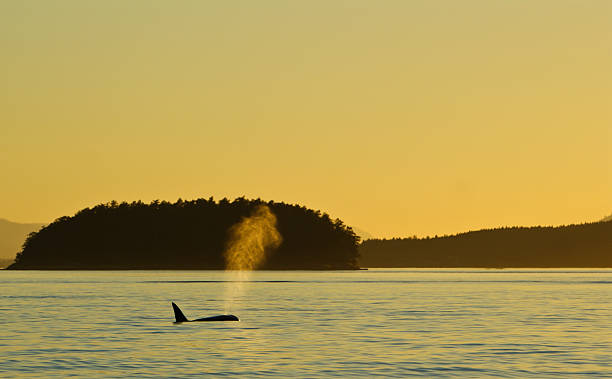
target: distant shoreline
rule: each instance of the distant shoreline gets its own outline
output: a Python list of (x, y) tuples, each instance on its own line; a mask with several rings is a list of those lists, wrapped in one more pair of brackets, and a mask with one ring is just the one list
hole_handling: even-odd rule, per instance
[(13, 264), (14, 263), (14, 259), (5, 258), (7, 259), (1, 258), (0, 261), (0, 269), (4, 269)]
[(0, 266), (10, 270), (93, 271), (198, 270), (225, 271), (226, 264), (223, 254), (226, 248), (228, 230), (254, 207), (265, 203), (276, 212), (283, 241), (279, 248), (268, 256), (262, 265), (257, 265), (261, 270), (282, 271), (320, 271), (357, 270), (371, 268), (487, 269), (492, 270), (515, 269), (612, 269), (612, 220), (554, 227), (543, 226), (486, 229), (451, 235), (417, 238), (369, 239), (359, 243), (359, 237), (339, 219), (333, 220), (326, 214), (295, 205), (239, 198), (232, 202), (200, 199), (188, 202), (119, 203), (113, 202), (82, 210), (72, 217), (64, 217), (28, 236), (14, 263), (9, 259), (0, 259)]
[[(275, 271), (359, 271), (380, 270), (391, 269), (389, 270), (412, 269), (435, 270), (437, 269), (444, 270), (488, 270), (492, 271), (513, 270), (579, 270), (583, 269), (588, 270), (604, 269), (608, 270), (612, 270), (612, 266), (570, 266), (514, 267), (473, 267), (475, 266), (419, 267), (407, 266), (405, 267), (368, 267), (353, 269), (345, 269), (341, 268), (335, 269), (324, 269), (316, 268), (308, 269), (304, 268), (286, 269), (281, 268), (273, 269), (268, 268), (266, 269), (253, 270), (254, 272)], [(233, 271), (235, 270), (215, 269), (193, 269), (183, 268), (185, 269), (169, 268), (142, 269), (134, 268), (110, 268), (108, 269), (96, 268), (28, 268), (8, 269), (3, 266), (0, 270), (13, 271), (97, 271), (101, 272), (120, 271), (213, 271)]]
[(454, 268), (473, 267), (494, 269), (499, 268), (612, 268), (612, 221), (554, 227), (515, 227), (479, 230), (448, 236), (436, 236), (432, 238), (372, 239), (364, 241), (359, 247), (360, 256), (359, 264), (365, 267), (408, 268)]
[[(231, 270), (207, 268), (47, 268), (11, 268), (5, 267), (0, 269), (11, 271), (242, 271), (240, 270)], [(266, 268), (264, 269), (251, 270), (254, 271), (367, 271), (369, 268)]]

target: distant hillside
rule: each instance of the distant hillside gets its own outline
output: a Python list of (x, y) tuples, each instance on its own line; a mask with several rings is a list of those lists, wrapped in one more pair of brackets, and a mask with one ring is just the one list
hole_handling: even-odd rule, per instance
[(14, 259), (0, 259), (0, 269), (3, 269), (9, 266), (10, 265), (14, 262)]
[(360, 246), (360, 265), (364, 267), (482, 267), (491, 268), (514, 267), (612, 267), (612, 221), (556, 227), (519, 227), (474, 231), (455, 235), (432, 238), (414, 238), (385, 240), (377, 239), (366, 240)]
[(230, 202), (226, 199), (216, 202), (212, 198), (172, 203), (155, 201), (149, 204), (137, 202), (119, 204), (114, 202), (84, 209), (71, 217), (63, 217), (29, 236), (11, 269), (225, 269), (225, 262), (223, 254), (227, 246), (230, 228), (252, 212), (255, 208), (266, 205), (276, 217), (278, 231), (282, 238), (281, 244), (261, 268), (266, 269), (357, 269), (358, 238), (351, 229), (338, 219), (333, 220), (326, 214), (297, 205), (240, 198)]
[(12, 222), (5, 219), (0, 219), (0, 260), (13, 260), (17, 252), (21, 251), (21, 247), (29, 233), (39, 230), (44, 224), (32, 223), (25, 224)]

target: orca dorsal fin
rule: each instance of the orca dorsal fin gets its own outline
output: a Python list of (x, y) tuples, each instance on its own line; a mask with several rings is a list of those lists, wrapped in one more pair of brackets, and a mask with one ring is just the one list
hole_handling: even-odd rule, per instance
[(173, 302), (172, 301), (172, 305), (174, 312), (176, 322), (187, 322), (188, 320), (177, 305)]

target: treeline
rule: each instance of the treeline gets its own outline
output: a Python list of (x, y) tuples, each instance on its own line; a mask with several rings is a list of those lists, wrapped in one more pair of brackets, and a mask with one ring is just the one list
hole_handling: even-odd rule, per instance
[(267, 205), (277, 218), (277, 227), (283, 239), (281, 245), (269, 257), (261, 268), (266, 269), (357, 269), (359, 237), (339, 219), (332, 220), (327, 214), (301, 206), (262, 200), (249, 200), (242, 197), (231, 201), (224, 199), (217, 201), (212, 198), (187, 201), (179, 200), (174, 203), (157, 200), (147, 204), (140, 201), (118, 203), (114, 201), (81, 210), (72, 217), (62, 217), (38, 231), (29, 235), (10, 269), (225, 269), (224, 254), (231, 226), (250, 214), (258, 206)]
[(612, 267), (612, 221), (555, 227), (515, 227), (473, 231), (456, 235), (430, 238), (380, 239), (368, 239), (360, 245), (360, 265), (367, 267), (464, 267), (497, 268), (511, 267), (516, 268), (591, 267), (595, 268)]

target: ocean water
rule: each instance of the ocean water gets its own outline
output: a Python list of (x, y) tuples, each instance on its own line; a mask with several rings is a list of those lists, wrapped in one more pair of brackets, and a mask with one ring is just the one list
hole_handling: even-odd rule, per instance
[[(516, 270), (381, 269), (365, 271), (264, 271), (245, 276), (220, 271), (17, 271), (0, 271), (0, 377), (198, 377), (208, 374), (237, 377), (481, 377), (521, 378), (530, 377), (612, 377), (612, 270)], [(218, 315), (228, 311), (240, 317), (241, 322), (193, 323), (174, 324), (170, 301), (178, 303), (188, 318)]]

